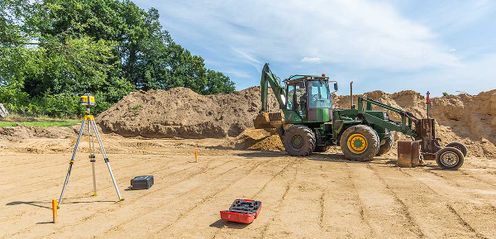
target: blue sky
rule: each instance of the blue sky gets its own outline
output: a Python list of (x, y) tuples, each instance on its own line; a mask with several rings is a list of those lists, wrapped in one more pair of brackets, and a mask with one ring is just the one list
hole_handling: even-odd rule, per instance
[(359, 93), (378, 89), (388, 92), (411, 89), (424, 93), (428, 90), (435, 95), (441, 95), (443, 91), (455, 94), (459, 92), (475, 93), (496, 88), (496, 1), (490, 0), (393, 0), (389, 1), (373, 0), (276, 0), (272, 1), (256, 0), (184, 0), (180, 1), (166, 0), (159, 1), (145, 0), (134, 0), (139, 6), (146, 9), (153, 7), (159, 9), (162, 26), (171, 33), (174, 40), (192, 52), (203, 57), (207, 67), (226, 73), (236, 84), (237, 89), (243, 89), (258, 84), (263, 63), (269, 62), (274, 73), (283, 79), (292, 74), (327, 74), (340, 83), (339, 94), (347, 94), (349, 81), (354, 81), (354, 91)]

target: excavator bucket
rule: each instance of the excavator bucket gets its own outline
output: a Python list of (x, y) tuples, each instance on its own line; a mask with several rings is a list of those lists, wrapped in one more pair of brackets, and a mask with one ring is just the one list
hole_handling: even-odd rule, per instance
[(270, 112), (272, 113), (266, 112), (260, 112), (253, 121), (254, 123), (254, 127), (257, 129), (264, 129), (277, 128), (282, 126), (283, 122), (282, 113), (278, 112)]

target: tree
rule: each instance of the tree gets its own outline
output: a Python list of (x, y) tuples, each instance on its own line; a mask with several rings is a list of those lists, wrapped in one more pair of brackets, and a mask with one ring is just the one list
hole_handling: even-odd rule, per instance
[(0, 99), (4, 102), (13, 97), (8, 106), (24, 113), (64, 116), (76, 113), (78, 106), (67, 102), (70, 107), (60, 106), (65, 101), (73, 101), (78, 95), (89, 92), (95, 94), (99, 100), (98, 106), (101, 111), (134, 89), (167, 89), (180, 86), (187, 87), (199, 93), (208, 94), (234, 91), (234, 84), (226, 75), (206, 68), (202, 57), (193, 55), (187, 50), (173, 41), (169, 33), (160, 24), (158, 11), (153, 8), (147, 11), (141, 9), (130, 1), (104, 0), (2, 0), (0, 5)]
[(205, 94), (214, 94), (228, 92), (232, 92), (236, 89), (234, 84), (228, 77), (221, 73), (216, 71), (211, 70), (207, 70), (206, 76), (207, 80), (207, 84), (202, 93)]

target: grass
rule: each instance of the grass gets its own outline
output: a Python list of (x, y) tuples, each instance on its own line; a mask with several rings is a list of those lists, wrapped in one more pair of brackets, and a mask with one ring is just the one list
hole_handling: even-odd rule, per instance
[(12, 127), (20, 125), (24, 126), (43, 127), (53, 127), (51, 126), (66, 127), (76, 125), (78, 122), (79, 124), (81, 120), (73, 119), (41, 119), (39, 120), (33, 120), (25, 121), (21, 120), (11, 121), (0, 121), (0, 127)]

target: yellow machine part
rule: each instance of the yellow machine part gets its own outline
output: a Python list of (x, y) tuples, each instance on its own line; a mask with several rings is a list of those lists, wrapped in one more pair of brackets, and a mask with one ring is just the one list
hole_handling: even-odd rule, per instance
[(94, 106), (95, 104), (95, 100), (94, 96), (92, 96), (84, 95), (80, 97), (80, 104), (84, 106)]
[(356, 133), (349, 136), (347, 142), (348, 149), (355, 154), (360, 154), (364, 152), (367, 148), (368, 146), (368, 142), (365, 136), (361, 134), (357, 133)]
[(260, 129), (277, 128), (282, 126), (283, 124), (283, 120), (282, 113), (278, 112), (260, 112), (253, 121), (254, 122), (254, 126), (256, 129)]

